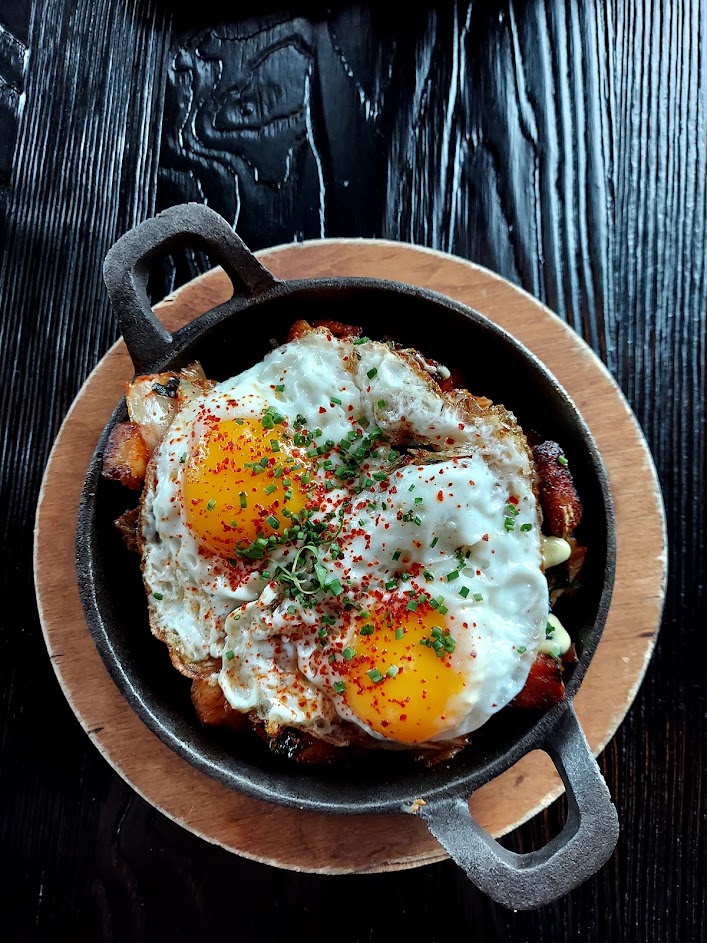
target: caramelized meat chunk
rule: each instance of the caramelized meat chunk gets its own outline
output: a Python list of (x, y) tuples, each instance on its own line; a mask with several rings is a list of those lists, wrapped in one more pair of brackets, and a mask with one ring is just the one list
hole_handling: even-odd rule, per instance
[(137, 530), (139, 515), (139, 508), (132, 508), (125, 511), (114, 523), (124, 542), (128, 550), (132, 552), (139, 552), (137, 537)]
[(294, 322), (291, 326), (288, 333), (287, 340), (288, 342), (293, 341), (310, 333), (313, 329), (312, 325), (305, 320), (300, 319)]
[(330, 743), (316, 738), (309, 734), (294, 728), (287, 727), (281, 729), (276, 736), (267, 739), (271, 751), (278, 756), (304, 765), (325, 765), (333, 763), (343, 758), (340, 748)]
[(287, 340), (292, 341), (298, 339), (319, 328), (324, 329), (331, 333), (335, 337), (343, 339), (350, 338), (357, 338), (361, 336), (362, 330), (360, 326), (346, 324), (335, 320), (321, 320), (311, 323), (301, 319), (296, 321), (292, 324), (288, 333)]
[(555, 442), (548, 440), (533, 448), (533, 454), (540, 482), (540, 501), (551, 535), (568, 538), (581, 521), (582, 507), (562, 448)]
[(540, 653), (536, 656), (525, 685), (518, 695), (511, 702), (512, 706), (525, 709), (546, 709), (563, 700), (565, 689), (562, 677), (562, 668), (560, 662), (545, 654)]
[(333, 320), (324, 320), (320, 321), (315, 321), (312, 325), (316, 328), (323, 328), (330, 332), (333, 336), (343, 339), (350, 338), (357, 338), (361, 336), (362, 330), (360, 326), (345, 324), (341, 322)]
[(191, 692), (191, 698), (199, 720), (206, 725), (227, 726), (235, 730), (245, 730), (249, 728), (248, 716), (233, 709), (228, 703), (220, 686), (205, 678), (197, 678), (192, 681)]
[(144, 481), (149, 455), (149, 451), (138, 426), (131, 422), (118, 423), (111, 432), (103, 456), (102, 474), (105, 478), (116, 481), (133, 490), (140, 490)]

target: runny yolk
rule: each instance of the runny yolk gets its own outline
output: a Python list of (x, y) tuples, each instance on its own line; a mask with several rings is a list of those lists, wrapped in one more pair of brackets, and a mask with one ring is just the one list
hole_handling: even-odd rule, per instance
[(362, 722), (389, 739), (410, 744), (423, 742), (452, 728), (459, 720), (453, 703), (464, 687), (463, 675), (454, 665), (448, 653), (439, 658), (433, 648), (421, 643), (434, 640), (433, 630), (447, 631), (444, 618), (427, 605), (415, 611), (403, 610), (400, 615), (386, 616), (385, 612), (371, 613), (369, 620), (361, 620), (353, 643), (356, 654), (350, 663), (346, 683), (346, 699), (351, 709)]
[(307, 502), (306, 488), (301, 478), (304, 468), (294, 470), (298, 464), (290, 455), (278, 429), (266, 430), (258, 419), (224, 420), (210, 426), (196, 447), (187, 458), (182, 487), (186, 523), (201, 545), (213, 553), (228, 557), (234, 556), (236, 550), (249, 545), (259, 537), (266, 537), (281, 532), (292, 524), (284, 510), (298, 514)]

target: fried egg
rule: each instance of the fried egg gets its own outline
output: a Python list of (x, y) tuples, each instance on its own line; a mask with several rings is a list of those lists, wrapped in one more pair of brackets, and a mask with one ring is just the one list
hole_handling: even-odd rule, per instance
[(187, 674), (210, 676), (235, 710), (256, 714), (269, 732), (292, 725), (339, 745), (354, 741), (407, 749), (466, 736), (520, 692), (545, 633), (549, 608), (541, 551), (540, 517), (528, 444), (514, 417), (501, 406), (486, 407), (464, 392), (442, 393), (419, 354), (367, 339), (340, 339), (319, 328), (269, 353), (262, 362), (188, 402), (178, 413), (153, 456), (143, 494), (140, 526), (143, 567), (153, 632), (168, 643), (174, 663)]

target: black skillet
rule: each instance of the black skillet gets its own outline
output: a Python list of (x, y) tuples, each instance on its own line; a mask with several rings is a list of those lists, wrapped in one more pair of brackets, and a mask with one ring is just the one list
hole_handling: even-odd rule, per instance
[[(560, 897), (594, 873), (611, 855), (618, 837), (618, 819), (607, 788), (571, 704), (600, 637), (609, 606), (614, 575), (615, 549), (612, 504), (604, 468), (588, 429), (567, 394), (529, 351), (478, 313), (433, 292), (393, 282), (353, 278), (280, 281), (267, 272), (220, 216), (200, 204), (173, 207), (123, 236), (110, 251), (103, 270), (110, 297), (137, 373), (157, 372), (200, 360), (209, 378), (226, 379), (260, 360), (296, 319), (332, 319), (361, 325), (367, 335), (380, 338), (388, 335), (447, 364), (461, 367), (473, 388), (514, 410), (524, 428), (560, 441), (568, 456), (585, 509), (580, 539), (589, 549), (580, 590), (560, 613), (577, 645), (580, 660), (568, 681), (565, 701), (543, 714), (507, 708), (473, 736), (471, 745), (449, 762), (427, 770), (398, 754), (373, 754), (369, 760), (334, 768), (301, 768), (272, 755), (254, 738), (234, 741), (224, 729), (201, 727), (189, 698), (189, 683), (170, 666), (165, 647), (151, 636), (137, 561), (123, 549), (112, 523), (127, 505), (124, 490), (100, 477), (102, 454), (112, 425), (127, 418), (124, 400), (117, 406), (92, 458), (83, 491), (77, 529), (77, 564), (81, 596), (90, 631), (111, 676), (138, 715), (172, 750), (227, 786), (271, 802), (328, 813), (401, 813), (414, 807), (434, 835), (477, 887), (508, 908), (532, 909)], [(533, 749), (546, 750), (560, 772), (568, 798), (568, 819), (561, 833), (542, 849), (520, 856), (501, 847), (470, 815), (468, 801), (473, 792)], [(156, 319), (146, 292), (149, 266), (161, 256), (182, 247), (200, 248), (221, 265), (234, 284), (233, 297), (171, 335)]]

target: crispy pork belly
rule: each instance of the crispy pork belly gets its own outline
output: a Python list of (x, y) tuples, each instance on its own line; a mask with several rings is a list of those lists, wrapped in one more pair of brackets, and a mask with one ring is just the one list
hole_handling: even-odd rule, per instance
[(147, 465), (150, 453), (139, 428), (134, 422), (119, 423), (112, 429), (103, 455), (102, 474), (107, 479), (116, 481), (133, 490), (140, 490), (145, 477)]
[(533, 448), (533, 455), (540, 483), (540, 500), (548, 527), (552, 535), (567, 539), (581, 522), (582, 508), (563, 450), (556, 442), (548, 440)]

